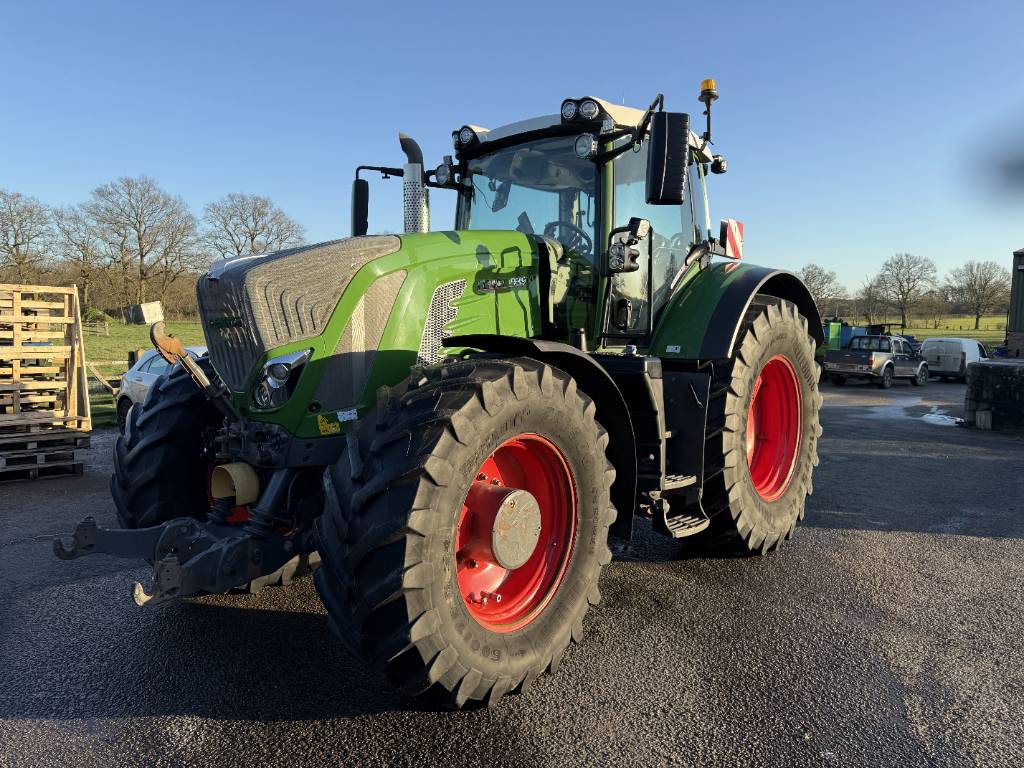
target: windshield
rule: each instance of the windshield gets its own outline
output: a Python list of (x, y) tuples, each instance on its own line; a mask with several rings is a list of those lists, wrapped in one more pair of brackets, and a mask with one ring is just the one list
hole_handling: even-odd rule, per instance
[(516, 145), (469, 161), (467, 171), (471, 190), (465, 203), (466, 213), (463, 226), (468, 229), (504, 229), (551, 237), (593, 264), (596, 184), (596, 167), (593, 162), (576, 157), (573, 150), (574, 136), (545, 139)]
[(561, 244), (552, 255), (551, 300), (554, 307), (556, 324), (569, 328), (590, 327), (596, 288), (595, 251), (598, 241), (595, 228), (598, 167), (590, 160), (577, 158), (573, 148), (575, 136), (542, 139), (511, 146), (468, 161), (463, 189), (461, 227), (466, 229), (515, 230), (528, 235), (542, 235)]

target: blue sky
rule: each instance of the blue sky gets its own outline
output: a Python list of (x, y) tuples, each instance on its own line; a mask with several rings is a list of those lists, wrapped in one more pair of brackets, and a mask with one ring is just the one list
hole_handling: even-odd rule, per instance
[[(590, 94), (641, 107), (662, 90), (669, 109), (700, 114), (696, 96), (700, 79), (715, 76), (722, 96), (715, 106), (715, 143), (731, 164), (727, 176), (713, 178), (712, 216), (743, 219), (749, 260), (793, 268), (812, 260), (834, 269), (851, 288), (897, 250), (933, 257), (943, 272), (969, 258), (1008, 261), (1011, 249), (1024, 247), (1024, 201), (994, 192), (992, 158), (1007, 144), (1024, 144), (1024, 66), (1015, 39), (1024, 25), (1024, 3), (665, 3), (606, 4), (595, 2), (433, 3), (7, 2), (2, 12), (4, 62), (0, 74), (0, 185), (60, 205), (84, 200), (93, 187), (122, 175), (148, 174), (200, 212), (206, 202), (236, 190), (270, 195), (318, 241), (347, 234), (350, 181), (358, 163), (400, 164), (399, 129), (417, 137), (431, 166), (449, 151), (450, 130), (466, 122), (489, 126), (556, 111), (563, 97)], [(370, 231), (400, 228), (400, 185), (393, 181), (373, 184)], [(451, 200), (434, 193), (434, 228), (451, 226)]]

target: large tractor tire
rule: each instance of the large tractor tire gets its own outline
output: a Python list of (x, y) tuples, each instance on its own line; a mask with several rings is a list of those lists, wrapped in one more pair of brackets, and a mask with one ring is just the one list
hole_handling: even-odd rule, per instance
[(609, 492), (615, 474), (604, 453), (609, 436), (595, 419), (595, 405), (566, 373), (530, 359), (478, 359), (460, 360), (427, 370), (389, 393), (363, 422), (327, 478), (335, 497), (316, 525), (322, 564), (315, 581), (337, 637), (408, 694), (424, 694), (450, 709), (478, 702), (494, 703), (506, 693), (523, 691), (544, 671), (555, 671), (570, 641), (581, 640), (584, 614), (601, 599), (597, 583), (602, 567), (609, 562), (608, 528), (615, 516)]
[(734, 357), (716, 368), (710, 402), (705, 449), (705, 483), (701, 502), (712, 523), (693, 542), (722, 553), (768, 553), (792, 536), (796, 524), (804, 517), (806, 496), (812, 492), (812, 470), (818, 463), (817, 442), (820, 435), (819, 410), (821, 403), (814, 361), (815, 342), (808, 332), (808, 323), (792, 302), (759, 294), (750, 305), (737, 339)]
[[(111, 490), (119, 521), (126, 528), (150, 527), (177, 517), (205, 518), (209, 508), (209, 463), (202, 453), (203, 431), (221, 424), (222, 415), (197, 387), (187, 372), (177, 364), (165, 375), (156, 380), (142, 405), (136, 405), (128, 412), (123, 435), (118, 436), (114, 453), (114, 473), (111, 480)], [(202, 358), (198, 363), (208, 375), (213, 375), (209, 358)]]

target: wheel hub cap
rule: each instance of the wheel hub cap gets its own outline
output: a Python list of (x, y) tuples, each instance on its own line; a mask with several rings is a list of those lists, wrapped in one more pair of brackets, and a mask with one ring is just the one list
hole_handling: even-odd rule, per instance
[(468, 492), (461, 511), (455, 541), (456, 574), (459, 592), (471, 616), (484, 627), (494, 632), (511, 632), (524, 626), (540, 615), (558, 588), (570, 561), (576, 526), (576, 495), (573, 475), (563, 455), (554, 444), (537, 434), (525, 433), (503, 442), (480, 467)]
[(473, 484), (467, 498), (467, 504), (474, 510), (475, 520), (463, 550), (464, 555), (476, 560), (492, 561), (506, 569), (517, 569), (528, 561), (536, 548), (541, 532), (541, 516), (539, 504), (534, 496), (526, 490), (513, 489), (478, 481)]

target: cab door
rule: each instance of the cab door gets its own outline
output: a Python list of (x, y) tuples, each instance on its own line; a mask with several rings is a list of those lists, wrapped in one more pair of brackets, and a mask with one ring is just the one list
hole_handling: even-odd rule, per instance
[(916, 357), (909, 345), (905, 341), (894, 339), (893, 341), (895, 376), (907, 377), (912, 376), (916, 373)]
[(678, 277), (685, 267), (684, 260), (697, 237), (694, 225), (693, 205), (695, 185), (700, 184), (699, 194), (703, 196), (703, 179), (695, 180), (699, 173), (691, 166), (690, 185), (683, 205), (654, 205), (646, 203), (646, 172), (649, 141), (645, 141), (638, 151), (628, 150), (613, 161), (613, 184), (612, 229), (625, 226), (632, 217), (646, 219), (651, 225), (650, 233), (634, 246), (641, 253), (638, 271), (611, 275), (605, 337), (625, 341), (629, 337), (645, 337), (652, 328), (652, 318), (667, 300)]

